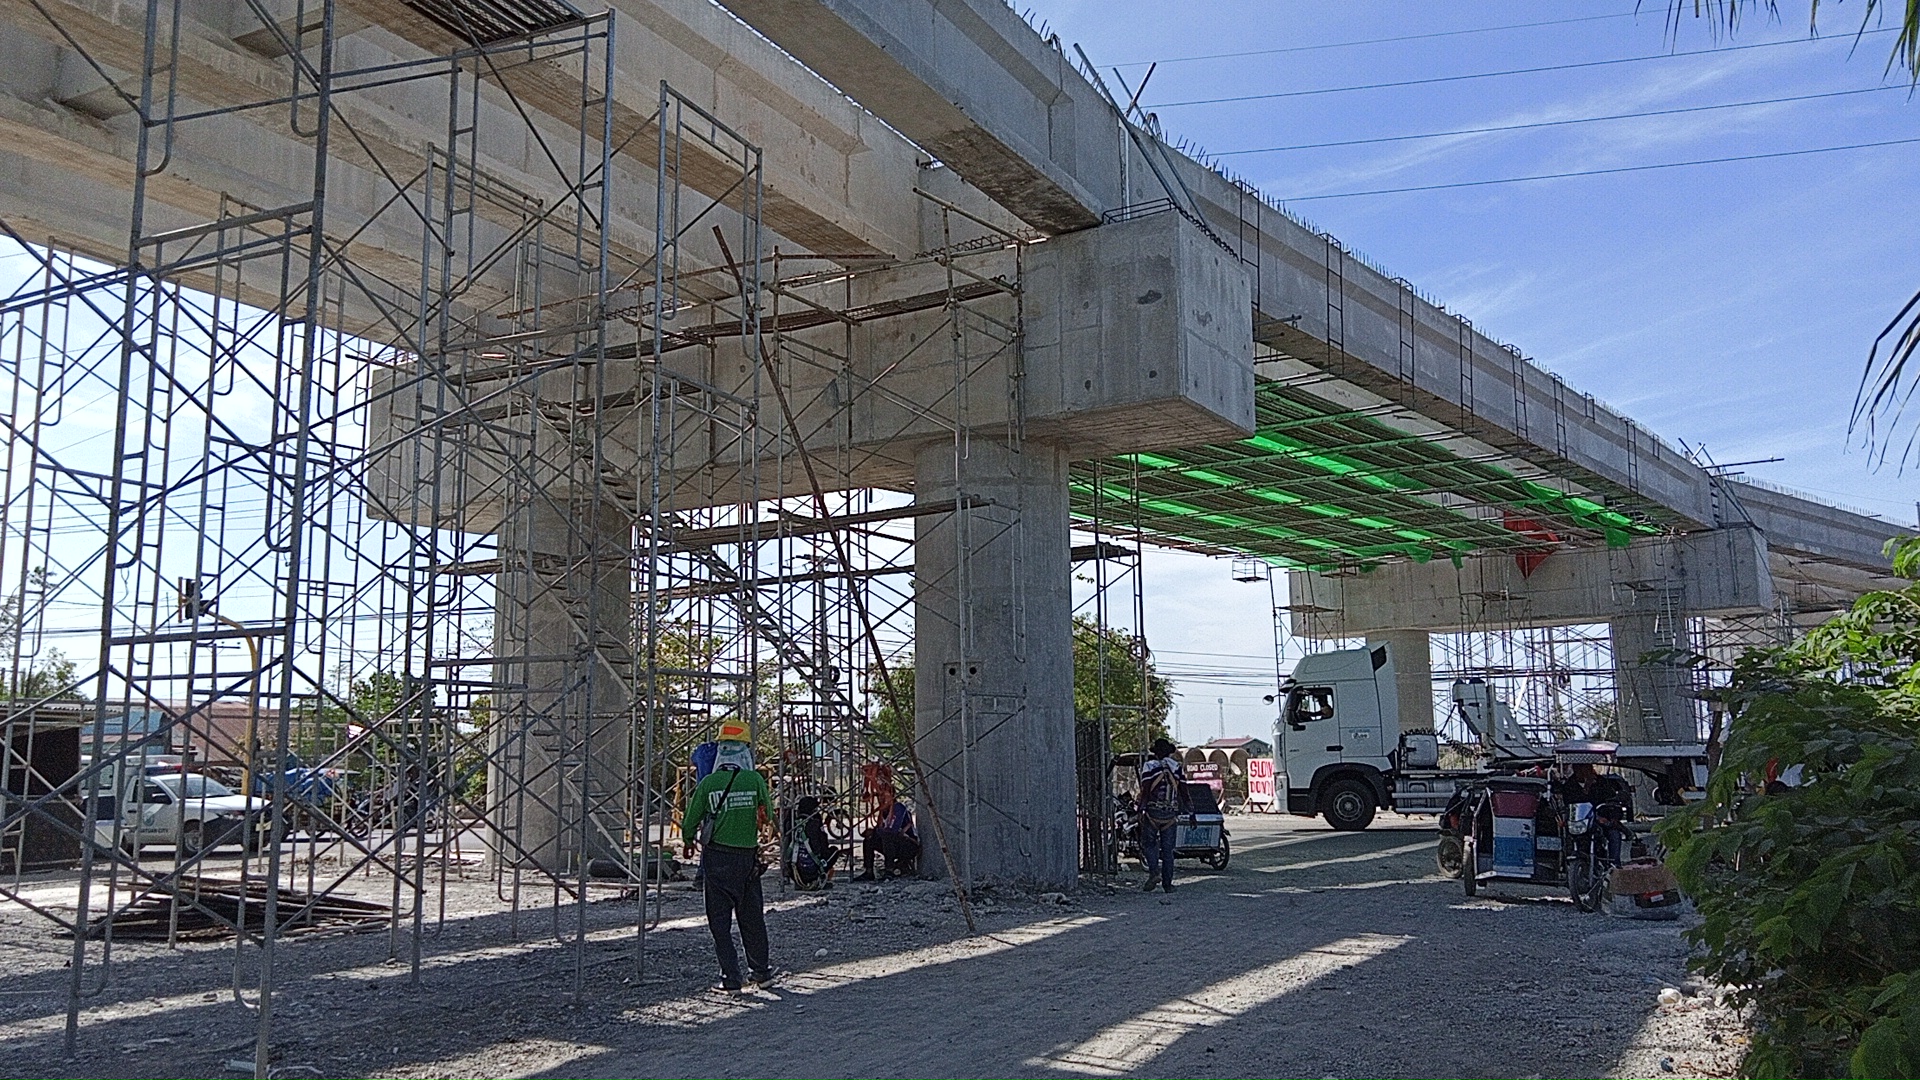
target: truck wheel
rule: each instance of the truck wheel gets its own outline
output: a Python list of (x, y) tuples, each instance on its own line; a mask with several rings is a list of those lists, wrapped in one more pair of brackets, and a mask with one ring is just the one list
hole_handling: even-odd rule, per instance
[(1476, 846), (1472, 840), (1463, 841), (1462, 852), (1462, 871), (1460, 876), (1464, 893), (1469, 898), (1477, 896), (1477, 855)]
[(1343, 831), (1360, 831), (1368, 827), (1375, 817), (1375, 796), (1371, 786), (1362, 780), (1350, 777), (1336, 780), (1328, 786), (1321, 800), (1321, 813), (1333, 829)]
[(1451, 833), (1442, 833), (1439, 838), (1435, 854), (1438, 871), (1443, 877), (1456, 878), (1462, 876), (1464, 864), (1464, 845), (1461, 837)]
[(187, 857), (195, 856), (201, 853), (205, 845), (203, 826), (200, 822), (187, 822), (182, 827), (180, 843), (181, 854)]

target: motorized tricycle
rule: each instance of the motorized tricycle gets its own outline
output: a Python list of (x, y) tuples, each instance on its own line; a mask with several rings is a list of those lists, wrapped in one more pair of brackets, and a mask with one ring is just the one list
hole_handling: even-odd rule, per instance
[[(1443, 852), (1450, 839), (1459, 844), (1462, 886), (1467, 896), (1475, 896), (1484, 885), (1501, 882), (1565, 889), (1581, 912), (1599, 911), (1607, 894), (1608, 878), (1629, 853), (1632, 789), (1622, 777), (1593, 773), (1591, 766), (1612, 763), (1613, 743), (1580, 739), (1555, 748), (1556, 777), (1520, 774), (1490, 776), (1462, 787), (1442, 814)], [(1586, 765), (1584, 781), (1575, 771)]]
[[(1197, 859), (1213, 870), (1225, 870), (1231, 857), (1229, 834), (1214, 789), (1206, 783), (1186, 782), (1184, 786), (1187, 810), (1176, 824), (1175, 859)], [(1111, 841), (1113, 860), (1121, 858), (1144, 861), (1141, 845), (1141, 814), (1133, 793), (1137, 791), (1137, 763), (1116, 762), (1116, 774), (1126, 767), (1134, 770), (1132, 790), (1117, 790)]]

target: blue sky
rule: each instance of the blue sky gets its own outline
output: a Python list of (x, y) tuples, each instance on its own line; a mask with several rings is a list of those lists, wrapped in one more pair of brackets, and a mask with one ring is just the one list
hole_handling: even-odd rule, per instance
[[(1891, 34), (1854, 41), (1861, 4), (1823, 5), (1822, 38), (1808, 41), (1805, 0), (1783, 0), (1779, 23), (1751, 17), (1731, 39), (1690, 16), (1670, 35), (1663, 0), (1575, 3), (1486, 0), (1470, 4), (1380, 0), (1146, 3), (1135, 0), (1023, 0), (1049, 28), (1136, 87), (1149, 61), (1163, 60), (1143, 96), (1172, 137), (1190, 139), (1293, 210), (1670, 441), (1705, 447), (1721, 463), (1781, 457), (1748, 473), (1907, 524), (1915, 521), (1920, 476), (1872, 466), (1846, 425), (1869, 344), (1920, 283), (1920, 144), (1544, 181), (1346, 198), (1312, 196), (1719, 158), (1920, 137), (1920, 103), (1899, 73), (1885, 74)], [(1166, 554), (1149, 561), (1147, 634), (1169, 668), (1259, 668), (1268, 643), (1265, 588), (1232, 583), (1224, 563)], [(1225, 697), (1229, 731), (1264, 729), (1259, 688), (1186, 679), (1182, 688), (1182, 735), (1209, 738), (1218, 727), (1216, 698)], [(1264, 153), (1227, 152), (1811, 96), (1816, 99), (1471, 135)], [(1558, 71), (1300, 96), (1299, 91), (1544, 67)], [(1298, 95), (1230, 103), (1174, 105), (1192, 100), (1284, 93)], [(1575, 68), (1563, 66), (1670, 53), (1697, 54)]]

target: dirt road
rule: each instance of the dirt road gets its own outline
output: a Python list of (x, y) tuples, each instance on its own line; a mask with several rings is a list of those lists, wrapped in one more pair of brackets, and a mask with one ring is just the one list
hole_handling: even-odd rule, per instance
[[(275, 1052), (276, 1075), (397, 1077), (830, 1076), (1731, 1076), (1742, 1037), (1738, 1019), (1685, 979), (1679, 927), (1578, 915), (1566, 901), (1518, 889), (1472, 900), (1433, 873), (1431, 822), (1386, 817), (1367, 833), (1343, 834), (1301, 819), (1232, 817), (1236, 856), (1224, 874), (1185, 864), (1174, 896), (1139, 891), (1140, 873), (1086, 886), (1064, 904), (1002, 891), (982, 901), (982, 935), (968, 939), (950, 896), (936, 883), (840, 886), (825, 894), (772, 898), (775, 959), (794, 973), (775, 989), (734, 999), (706, 989), (716, 974), (695, 893), (677, 890), (650, 942), (645, 974), (634, 963), (631, 903), (592, 904), (586, 948), (556, 943), (549, 914), (522, 914), (516, 943), (483, 881), (448, 883), (474, 911), (423, 942), (423, 985), (410, 988), (384, 933), (306, 940), (283, 950)], [(254, 1020), (220, 990), (230, 978), (232, 946), (120, 945), (113, 979), (83, 1014), (78, 1058), (62, 1056), (65, 974), (43, 924), (1, 908), (0, 944), (11, 961), (0, 981), (0, 1076), (222, 1076), (249, 1054)], [(1662, 987), (1689, 991), (1678, 1004), (1657, 1004)]]

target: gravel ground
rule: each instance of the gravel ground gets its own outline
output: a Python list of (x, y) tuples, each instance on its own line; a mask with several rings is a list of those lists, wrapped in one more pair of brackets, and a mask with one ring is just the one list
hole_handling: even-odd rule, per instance
[[(1510, 889), (1471, 900), (1432, 871), (1430, 822), (1389, 816), (1364, 834), (1340, 834), (1303, 819), (1232, 817), (1236, 857), (1223, 874), (1185, 864), (1176, 894), (1142, 893), (1137, 871), (1062, 898), (989, 890), (979, 902), (981, 934), (970, 938), (949, 891), (934, 882), (840, 885), (824, 894), (769, 896), (775, 960), (793, 972), (773, 989), (733, 998), (708, 989), (716, 973), (696, 894), (674, 885), (637, 965), (634, 904), (611, 897), (587, 907), (585, 947), (571, 944), (577, 908), (522, 910), (516, 924), (482, 876), (445, 882), (452, 917), (422, 937), (422, 984), (409, 984), (410, 938), (381, 932), (302, 939), (279, 949), (273, 1062), (276, 1076), (429, 1077), (718, 1076), (1506, 1076), (1731, 1076), (1746, 1036), (1741, 1020), (1685, 974), (1680, 925), (1609, 920), (1536, 890)], [(111, 977), (82, 1010), (76, 1056), (63, 1049), (68, 949), (34, 915), (0, 906), (0, 1076), (233, 1077), (250, 1061), (255, 1018), (232, 1000), (233, 945), (118, 943)], [(58, 903), (59, 880), (34, 883), (44, 902)]]

